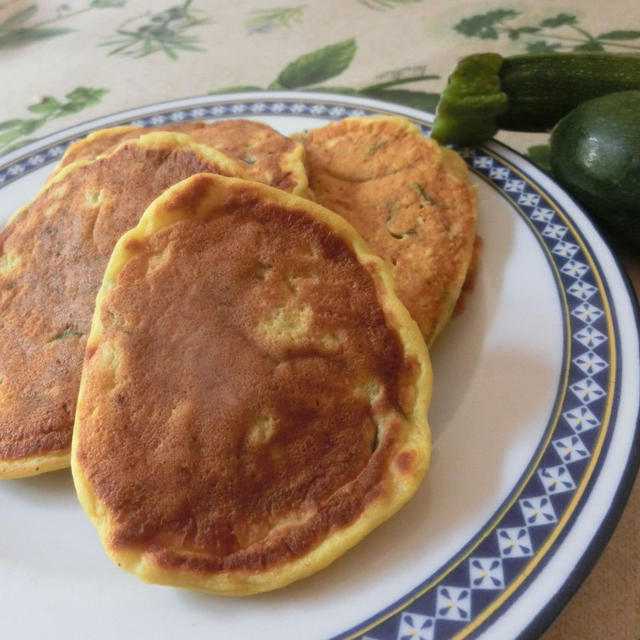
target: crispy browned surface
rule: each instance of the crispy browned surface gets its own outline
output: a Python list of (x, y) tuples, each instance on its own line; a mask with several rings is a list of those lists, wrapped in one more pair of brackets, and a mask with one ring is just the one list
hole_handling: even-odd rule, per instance
[[(233, 186), (220, 204), (207, 210), (206, 218), (178, 221), (143, 240), (137, 238), (122, 247), (133, 252), (99, 307), (98, 342), (89, 346), (76, 425), (74, 476), (80, 471), (108, 516), (107, 546), (151, 555), (158, 566), (206, 572), (249, 570), (259, 573), (300, 557), (330, 533), (352, 522), (381, 493), (390, 491), (390, 467), (396, 463), (398, 475), (417, 476), (415, 454), (406, 450), (393, 461), (414, 397), (419, 362), (409, 356), (382, 309), (376, 284), (345, 241), (320, 220), (310, 217), (305, 209), (262, 199), (256, 185)], [(204, 186), (199, 177), (170, 202), (169, 210), (197, 210)]]
[(0, 234), (0, 458), (9, 460), (69, 449), (83, 353), (92, 315), (94, 302), (109, 255), (118, 237), (137, 222), (147, 205), (170, 185), (200, 171), (218, 172), (218, 166), (189, 150), (176, 151), (169, 147), (143, 148), (132, 142), (113, 155), (75, 169), (53, 182), (16, 216)]
[(54, 174), (69, 164), (80, 160), (85, 161), (95, 159), (99, 156), (112, 150), (121, 142), (138, 138), (142, 135), (159, 131), (177, 132), (190, 134), (192, 130), (202, 127), (205, 123), (201, 121), (195, 121), (190, 123), (169, 124), (161, 127), (151, 127), (123, 126), (104, 129), (96, 131), (69, 146), (64, 155), (56, 167)]
[(136, 138), (144, 134), (157, 131), (185, 132), (198, 142), (216, 148), (232, 158), (242, 163), (242, 167), (251, 179), (294, 193), (300, 186), (300, 176), (296, 175), (292, 165), (299, 160), (294, 156), (299, 143), (281, 134), (265, 124), (242, 119), (232, 119), (207, 123), (200, 121), (195, 121), (147, 127), (117, 127), (96, 132), (87, 140), (82, 140), (70, 147), (59, 165), (60, 168), (78, 159), (92, 159), (109, 150), (122, 141)]
[(475, 232), (475, 194), (464, 176), (462, 162), (452, 165), (450, 155), (443, 156), (443, 151), (435, 142), (420, 135), (416, 127), (397, 117), (349, 118), (309, 131), (303, 138), (310, 186), (318, 202), (344, 216), (362, 235), (372, 248), (391, 266), (398, 295), (419, 325), (427, 342), (431, 342), (450, 315), (459, 293), (470, 261)]
[(242, 167), (250, 178), (292, 193), (299, 188), (300, 176), (293, 171), (293, 164), (302, 159), (295, 156), (299, 143), (277, 132), (265, 124), (247, 120), (238, 119), (236, 120), (222, 120), (207, 124), (203, 127), (188, 132), (197, 142), (215, 147), (230, 157), (242, 162)]

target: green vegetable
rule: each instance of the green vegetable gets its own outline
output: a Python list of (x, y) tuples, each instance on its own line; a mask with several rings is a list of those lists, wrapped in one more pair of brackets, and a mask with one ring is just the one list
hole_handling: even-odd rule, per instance
[(613, 93), (584, 102), (559, 121), (553, 130), (550, 139), (550, 160), (554, 177), (591, 213), (636, 243), (640, 243), (640, 90)]
[(583, 52), (579, 53), (551, 53), (522, 55), (504, 58), (496, 53), (475, 54), (461, 59), (451, 75), (438, 104), (431, 136), (443, 144), (471, 144), (483, 142), (494, 135), (499, 128), (520, 131), (548, 131), (560, 119), (581, 103), (596, 97), (615, 92), (640, 89), (640, 55)]
[(440, 97), (431, 133), (431, 137), (443, 144), (470, 144), (482, 142), (495, 134), (497, 130), (496, 117), (508, 109), (508, 97), (501, 89), (501, 83), (498, 73), (503, 61), (499, 54), (487, 53), (469, 56), (460, 60)]

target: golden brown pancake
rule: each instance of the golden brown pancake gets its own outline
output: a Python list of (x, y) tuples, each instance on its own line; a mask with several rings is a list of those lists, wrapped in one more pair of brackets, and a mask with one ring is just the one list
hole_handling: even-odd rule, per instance
[(429, 435), (426, 416), (431, 387), (431, 372), (425, 345), (417, 326), (393, 292), (389, 270), (342, 218), (311, 202), (257, 183), (201, 174), (172, 187), (148, 208), (137, 227), (119, 239), (105, 273), (88, 341), (73, 438), (72, 469), (79, 500), (92, 521), (111, 560), (146, 581), (237, 595), (275, 589), (323, 568), (397, 510), (415, 491), (429, 460)]
[(67, 149), (56, 170), (80, 159), (92, 159), (109, 150), (124, 140), (133, 139), (148, 132), (159, 131), (169, 131), (186, 133), (199, 143), (208, 145), (221, 151), (226, 155), (238, 161), (249, 178), (304, 197), (311, 197), (304, 165), (304, 149), (300, 143), (279, 133), (264, 123), (242, 119), (231, 119), (208, 123), (201, 121), (194, 121), (150, 127), (123, 126), (99, 130), (76, 142)]
[(304, 148), (299, 142), (283, 135), (263, 123), (242, 119), (214, 121), (189, 133), (198, 142), (212, 146), (240, 162), (250, 179), (266, 184), (303, 197), (311, 197), (304, 162)]
[(33, 200), (14, 215), (0, 235), (0, 445), (0, 477), (26, 476), (68, 466), (73, 420), (84, 350), (95, 300), (109, 256), (118, 238), (136, 224), (147, 205), (168, 187), (191, 175), (205, 171), (243, 176), (240, 167), (221, 153), (194, 142), (185, 134), (155, 133), (124, 144), (108, 155), (91, 162), (76, 162), (66, 167)]
[(397, 116), (372, 116), (344, 119), (310, 131), (301, 137), (305, 148), (310, 186), (318, 202), (345, 217), (362, 235), (372, 248), (391, 266), (397, 293), (419, 325), (427, 343), (431, 343), (447, 322), (454, 308), (471, 261), (476, 225), (476, 204), (474, 191), (468, 182), (466, 165), (456, 153), (421, 135), (419, 128), (407, 119)]

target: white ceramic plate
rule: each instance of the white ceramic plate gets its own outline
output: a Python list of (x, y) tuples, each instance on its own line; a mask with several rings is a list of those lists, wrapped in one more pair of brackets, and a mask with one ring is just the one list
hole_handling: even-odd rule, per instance
[[(586, 216), (551, 180), (509, 149), (495, 144), (464, 152), (478, 186), (479, 227), (483, 248), (476, 284), (463, 313), (454, 319), (432, 349), (435, 383), (430, 419), (433, 433), (433, 461), (425, 480), (410, 504), (327, 570), (277, 592), (242, 599), (224, 598), (144, 584), (110, 564), (76, 499), (68, 471), (0, 483), (0, 621), (5, 637), (46, 636), (58, 638), (258, 638), (262, 640), (314, 640), (358, 638), (373, 640), (534, 637), (553, 617), (587, 572), (615, 524), (637, 466), (639, 362), (638, 327), (634, 303), (614, 258)], [(407, 114), (427, 132), (431, 116), (411, 109), (358, 98), (306, 93), (256, 93), (194, 98), (130, 110), (63, 131), (0, 158), (0, 197), (2, 221), (32, 197), (68, 144), (95, 128), (131, 123), (148, 125), (180, 120), (243, 117), (260, 119), (286, 134), (342, 117), (380, 112)]]

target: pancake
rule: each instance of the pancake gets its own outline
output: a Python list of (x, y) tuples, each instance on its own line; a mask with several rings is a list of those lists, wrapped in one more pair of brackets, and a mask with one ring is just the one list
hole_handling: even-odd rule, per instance
[(74, 143), (67, 149), (56, 170), (80, 159), (93, 159), (124, 140), (133, 139), (148, 132), (161, 131), (183, 132), (189, 135), (197, 142), (211, 146), (221, 151), (226, 155), (238, 161), (249, 178), (281, 189), (299, 196), (311, 198), (303, 159), (304, 149), (300, 143), (279, 133), (269, 126), (259, 122), (242, 119), (231, 119), (208, 123), (201, 121), (192, 121), (145, 128), (141, 127), (123, 126), (99, 130)]
[(31, 202), (16, 213), (0, 234), (0, 440), (0, 477), (27, 476), (68, 466), (75, 406), (84, 352), (95, 300), (109, 256), (118, 238), (136, 224), (148, 204), (168, 187), (191, 175), (205, 171), (243, 176), (240, 166), (219, 152), (194, 142), (185, 134), (155, 133), (121, 145), (111, 154), (93, 161), (80, 161), (67, 166)]
[(72, 448), (72, 473), (80, 502), (96, 528), (108, 555), (117, 565), (148, 582), (240, 595), (278, 588), (323, 568), (393, 513), (413, 494), (425, 471), (429, 455), (429, 433), (426, 416), (431, 387), (431, 371), (425, 344), (414, 321), (393, 293), (388, 267), (371, 253), (354, 229), (338, 216), (309, 201), (257, 183), (202, 174), (174, 186), (147, 209), (138, 226), (121, 237), (111, 257), (97, 301), (82, 374)]
[(420, 327), (426, 341), (429, 345), (446, 324), (454, 309), (471, 262), (476, 228), (476, 204), (474, 191), (468, 181), (466, 165), (456, 153), (421, 135), (419, 128), (407, 119), (397, 116), (370, 116), (344, 119), (310, 131), (300, 137), (305, 147), (307, 172), (316, 201), (343, 216), (358, 230), (369, 244), (391, 267), (397, 293)]

